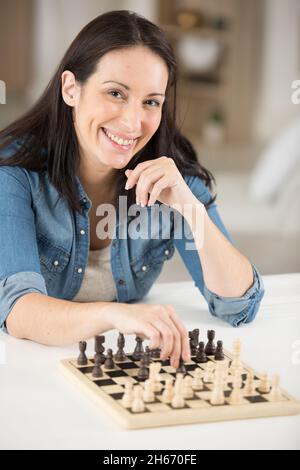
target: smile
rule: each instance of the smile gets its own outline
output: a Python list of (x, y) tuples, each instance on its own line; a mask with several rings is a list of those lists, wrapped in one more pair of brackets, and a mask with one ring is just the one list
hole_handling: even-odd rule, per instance
[(101, 129), (109, 142), (116, 148), (123, 150), (130, 150), (135, 144), (137, 140), (137, 139), (126, 140), (113, 135), (108, 131), (104, 128), (101, 128)]

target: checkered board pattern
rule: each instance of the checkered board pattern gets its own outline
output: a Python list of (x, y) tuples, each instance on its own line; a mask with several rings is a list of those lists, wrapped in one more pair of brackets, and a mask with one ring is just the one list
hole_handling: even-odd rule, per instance
[[(274, 401), (269, 394), (263, 394), (257, 390), (261, 378), (251, 368), (243, 364), (242, 378), (244, 383), (248, 372), (253, 372), (256, 387), (256, 391), (250, 396), (244, 396), (242, 403), (235, 405), (230, 405), (228, 399), (232, 390), (233, 375), (229, 374), (224, 392), (226, 400), (224, 405), (212, 405), (210, 402), (213, 383), (205, 383), (203, 391), (195, 391), (193, 399), (185, 399), (185, 408), (176, 409), (169, 405), (162, 402), (162, 391), (155, 394), (155, 401), (151, 403), (145, 403), (145, 411), (141, 413), (135, 413), (128, 409), (123, 407), (121, 401), (124, 391), (125, 383), (129, 381), (136, 385), (140, 382), (137, 376), (140, 364), (129, 354), (124, 362), (115, 362), (115, 369), (107, 370), (102, 366), (103, 374), (102, 378), (93, 378), (92, 373), (94, 360), (89, 358), (87, 366), (78, 366), (76, 359), (69, 359), (61, 361), (61, 367), (65, 373), (87, 392), (91, 394), (100, 404), (101, 410), (104, 409), (114, 417), (123, 428), (132, 429), (194, 423), (265, 417), (296, 414), (300, 412), (300, 403), (281, 389), (282, 397), (279, 401)], [(176, 371), (167, 360), (151, 359), (155, 361), (160, 361), (162, 366), (160, 373), (162, 385), (168, 377), (176, 378)], [(191, 362), (185, 364), (188, 375), (193, 376), (196, 368), (200, 368), (204, 374), (207, 364), (197, 364), (192, 356)], [(232, 360), (231, 354), (225, 350), (225, 360)], [(212, 357), (209, 361), (217, 362)]]

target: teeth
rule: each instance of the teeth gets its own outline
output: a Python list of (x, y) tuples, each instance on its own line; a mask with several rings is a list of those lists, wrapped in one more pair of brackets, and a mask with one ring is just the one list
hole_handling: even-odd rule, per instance
[(107, 136), (112, 140), (120, 145), (131, 145), (134, 141), (134, 139), (128, 140), (124, 140), (121, 138), (117, 138), (119, 137), (115, 136), (105, 129), (103, 128), (104, 131)]

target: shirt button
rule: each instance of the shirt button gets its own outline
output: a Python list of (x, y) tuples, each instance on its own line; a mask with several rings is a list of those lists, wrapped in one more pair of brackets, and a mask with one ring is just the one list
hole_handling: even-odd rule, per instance
[(122, 279), (121, 278), (118, 282), (118, 284), (122, 284), (121, 285), (125, 283), (126, 282)]
[(80, 234), (83, 235), (85, 235), (86, 231), (85, 233), (85, 230), (81, 229), (83, 230), (80, 230)]
[(142, 266), (142, 271), (145, 271), (143, 272), (147, 271), (147, 266), (143, 265), (145, 266)]
[(53, 262), (54, 266), (58, 266), (59, 264), (60, 263), (56, 260)]
[(81, 274), (83, 270), (81, 269), (83, 268), (78, 268), (77, 271), (80, 275)]
[(86, 203), (88, 201), (86, 200), (88, 199), (84, 198), (82, 199), (83, 203)]
[(165, 250), (164, 253), (167, 257), (169, 254), (169, 250)]

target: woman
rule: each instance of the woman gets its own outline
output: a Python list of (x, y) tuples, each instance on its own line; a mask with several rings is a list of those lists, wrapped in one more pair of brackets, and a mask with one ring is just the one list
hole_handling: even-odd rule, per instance
[[(148, 20), (130, 11), (124, 10), (105, 13), (86, 25), (70, 46), (43, 95), (31, 110), (0, 133), (1, 141), (0, 183), (1, 187), (0, 224), (0, 325), (13, 336), (51, 345), (64, 345), (115, 329), (125, 334), (136, 334), (149, 339), (151, 348), (162, 348), (161, 358), (170, 357), (172, 366), (177, 367), (180, 359), (189, 360), (188, 332), (171, 304), (155, 305), (129, 303), (144, 298), (161, 271), (164, 261), (170, 258), (176, 248), (199, 289), (207, 301), (211, 313), (235, 326), (251, 321), (255, 317), (264, 291), (260, 275), (248, 259), (235, 248), (219, 216), (211, 192), (213, 176), (199, 164), (193, 147), (176, 126), (176, 61), (171, 47), (162, 31)], [(142, 215), (142, 228), (150, 220), (151, 234), (145, 237), (136, 237), (136, 226), (130, 225), (138, 219)], [(154, 209), (169, 209), (169, 219), (154, 223), (151, 216)], [(181, 236), (174, 236), (182, 221), (185, 229)], [(117, 216), (104, 219), (111, 208), (116, 209)], [(127, 214), (120, 216), (125, 197)]]

